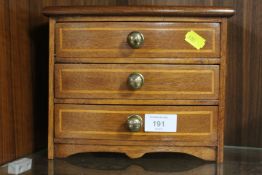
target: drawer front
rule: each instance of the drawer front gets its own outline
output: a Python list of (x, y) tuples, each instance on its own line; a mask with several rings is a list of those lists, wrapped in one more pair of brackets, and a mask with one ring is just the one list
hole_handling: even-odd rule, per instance
[[(78, 57), (76, 58), (86, 57), (109, 58), (116, 57), (129, 59), (131, 57), (136, 58), (140, 57), (155, 58), (169, 58), (180, 57), (178, 58), (187, 57), (199, 58), (210, 57), (220, 57), (220, 23), (195, 23), (155, 22), (77, 22), (73, 23), (67, 22), (69, 23), (56, 23), (56, 57)], [(185, 41), (185, 36), (189, 31), (194, 31), (206, 40), (204, 47), (198, 50), (189, 43)], [(144, 44), (138, 49), (132, 49), (127, 42), (127, 35), (133, 31), (137, 31), (142, 33), (144, 37)]]
[[(55, 67), (55, 98), (91, 98), (114, 99), (194, 99), (218, 99), (219, 83), (219, 66), (215, 65), (177, 65), (137, 64), (57, 64)], [(144, 78), (144, 83), (140, 89), (135, 90), (131, 88), (128, 82), (128, 78), (133, 72), (141, 74)]]
[[(174, 141), (192, 141), (206, 143), (215, 144), (217, 139), (217, 123), (218, 106), (132, 106), (88, 105), (67, 105), (57, 104), (55, 107), (55, 138), (64, 138), (87, 139), (102, 139), (125, 140), (151, 140)], [(144, 132), (144, 118), (145, 114), (177, 114), (177, 132), (162, 133), (160, 132)], [(129, 131), (127, 124), (128, 115), (129, 116), (134, 114), (141, 115), (143, 125), (140, 131), (134, 132)]]

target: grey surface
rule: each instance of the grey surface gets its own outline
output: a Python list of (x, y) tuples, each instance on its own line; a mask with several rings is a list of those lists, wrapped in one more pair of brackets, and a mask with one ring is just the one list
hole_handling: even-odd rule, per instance
[[(169, 153), (163, 153), (147, 154), (141, 158), (137, 159), (130, 159), (123, 154), (111, 153), (89, 153), (77, 154), (64, 159), (47, 160), (47, 154), (46, 150), (27, 156), (33, 159), (33, 165), (31, 170), (23, 174), (27, 175), (31, 174), (36, 175), (80, 175), (124, 175), (124, 174), (141, 175), (207, 175), (262, 175), (262, 149), (248, 149), (246, 148), (242, 149), (231, 147), (227, 147), (225, 150), (225, 160), (223, 164), (218, 165), (214, 162), (208, 162), (185, 154)], [(7, 167), (0, 167), (0, 174), (7, 174)]]

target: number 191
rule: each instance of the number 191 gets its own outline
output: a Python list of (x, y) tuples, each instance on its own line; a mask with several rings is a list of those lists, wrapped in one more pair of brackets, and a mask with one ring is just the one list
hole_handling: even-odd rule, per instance
[(164, 121), (153, 121), (154, 128), (155, 127), (164, 127), (165, 125)]

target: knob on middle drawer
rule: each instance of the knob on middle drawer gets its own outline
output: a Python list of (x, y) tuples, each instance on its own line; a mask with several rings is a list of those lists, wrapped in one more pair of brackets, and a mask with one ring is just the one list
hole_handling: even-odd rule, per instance
[(127, 41), (130, 47), (134, 49), (137, 49), (141, 47), (144, 41), (144, 37), (142, 33), (140, 32), (135, 31), (130, 33), (129, 34), (127, 37)]
[(144, 82), (144, 76), (140, 73), (131, 73), (128, 78), (128, 81), (127, 82), (129, 87), (133, 89), (134, 90), (139, 89), (143, 86)]

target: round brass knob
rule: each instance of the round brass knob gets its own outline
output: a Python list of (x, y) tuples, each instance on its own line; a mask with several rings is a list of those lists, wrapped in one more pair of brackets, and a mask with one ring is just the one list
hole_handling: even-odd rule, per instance
[(143, 86), (144, 82), (144, 78), (142, 74), (138, 73), (133, 73), (129, 75), (128, 79), (128, 83), (129, 87), (130, 87), (135, 90), (141, 88)]
[(133, 32), (131, 32), (127, 37), (127, 41), (130, 47), (135, 48), (133, 49), (137, 49), (141, 47), (144, 41), (144, 37), (142, 33), (135, 31)]
[(127, 120), (127, 126), (130, 131), (135, 132), (139, 131), (141, 128), (143, 124), (143, 120), (141, 116), (137, 115), (130, 115)]

